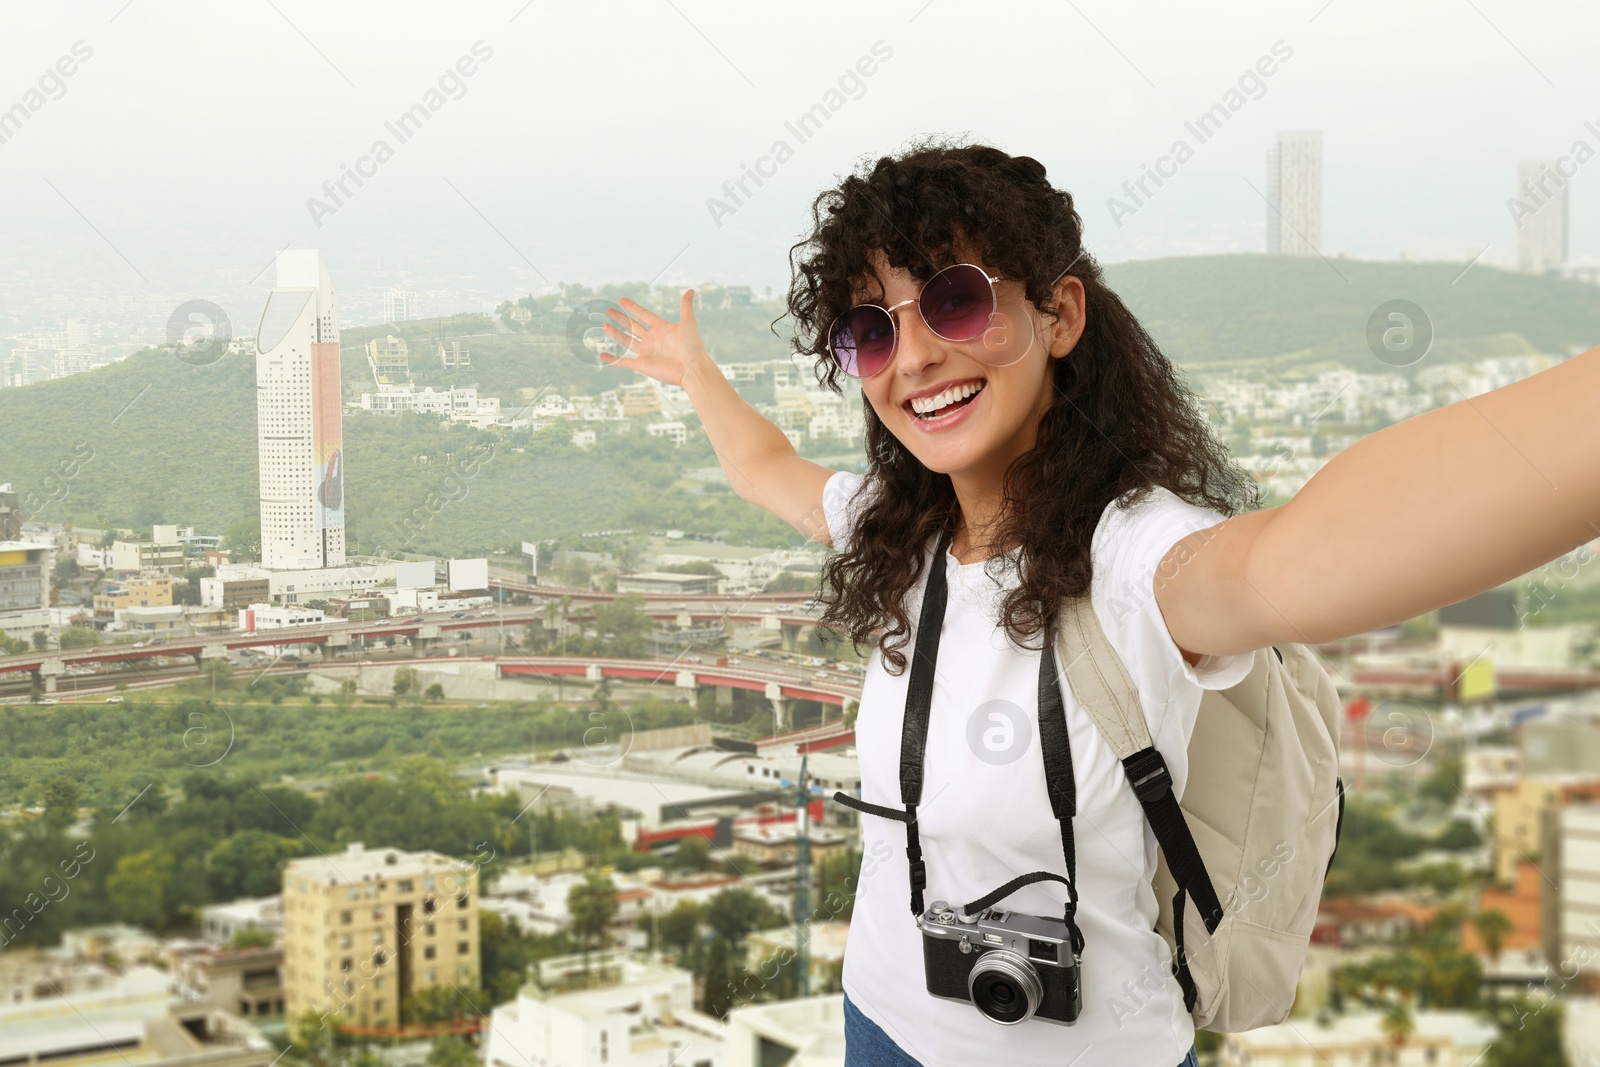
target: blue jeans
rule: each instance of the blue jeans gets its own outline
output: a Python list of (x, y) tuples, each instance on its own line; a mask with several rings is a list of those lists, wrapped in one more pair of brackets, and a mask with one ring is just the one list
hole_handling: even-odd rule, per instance
[[(844, 1027), (846, 1046), (845, 1067), (921, 1067), (920, 1063), (899, 1047), (882, 1029), (860, 1012), (846, 995), (844, 1001)], [(1177, 1067), (1198, 1067), (1197, 1052), (1192, 1046), (1190, 1052)]]

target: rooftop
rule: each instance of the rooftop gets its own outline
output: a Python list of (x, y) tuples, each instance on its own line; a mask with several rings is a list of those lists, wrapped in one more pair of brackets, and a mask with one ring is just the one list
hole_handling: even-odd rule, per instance
[(415, 876), (462, 869), (472, 865), (432, 851), (408, 852), (396, 849), (367, 850), (360, 841), (349, 844), (344, 852), (291, 860), (285, 871), (286, 882), (292, 875), (331, 885), (363, 882), (381, 878)]

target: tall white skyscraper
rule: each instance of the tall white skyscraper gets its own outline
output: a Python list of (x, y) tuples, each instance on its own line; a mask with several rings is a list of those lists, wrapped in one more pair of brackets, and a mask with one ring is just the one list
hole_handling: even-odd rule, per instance
[(268, 299), (258, 327), (256, 366), (261, 537), (264, 566), (274, 569), (309, 569), (338, 566), (345, 562), (344, 484), (339, 330), (333, 287), (326, 263), (317, 250), (284, 250), (277, 255), (277, 282)]
[(386, 291), (384, 297), (384, 323), (389, 324), (416, 319), (416, 293), (395, 287)]
[(1511, 202), (1518, 238), (1519, 268), (1524, 271), (1543, 273), (1560, 270), (1566, 263), (1568, 255), (1569, 207), (1569, 185), (1560, 163), (1555, 160), (1529, 160), (1520, 162), (1518, 168), (1518, 189)]
[(1320, 254), (1322, 246), (1322, 135), (1320, 131), (1285, 131), (1279, 133), (1267, 156), (1267, 253), (1310, 256)]

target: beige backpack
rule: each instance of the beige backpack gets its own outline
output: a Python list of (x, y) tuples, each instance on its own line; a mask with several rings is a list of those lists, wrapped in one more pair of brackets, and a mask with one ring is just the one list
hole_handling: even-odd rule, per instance
[(1120, 758), (1162, 849), (1154, 886), (1160, 909), (1157, 927), (1173, 950), (1173, 970), (1197, 1027), (1233, 1033), (1283, 1021), (1291, 1011), (1322, 888), (1342, 827), (1344, 792), (1338, 773), (1339, 698), (1330, 677), (1309, 649), (1295, 643), (1257, 650), (1249, 676), (1228, 690), (1205, 690), (1188, 750), (1188, 775), (1181, 803), (1174, 800), (1165, 762), (1154, 747), (1133, 683), (1084, 596), (1065, 605), (1057, 630), (1057, 654), (1073, 692)]

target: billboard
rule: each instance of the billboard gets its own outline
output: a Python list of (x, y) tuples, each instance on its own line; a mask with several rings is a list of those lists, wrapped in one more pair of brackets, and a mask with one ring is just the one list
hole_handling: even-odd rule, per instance
[(402, 589), (432, 588), (435, 583), (435, 565), (433, 561), (410, 562), (401, 562), (395, 563), (396, 587)]
[(472, 559), (451, 559), (448, 564), (449, 587), (451, 591), (465, 591), (486, 590), (489, 586), (487, 558), (474, 558)]
[(316, 530), (342, 529), (344, 525), (344, 483), (341, 410), (340, 345), (334, 342), (311, 344), (313, 482), (315, 497)]

